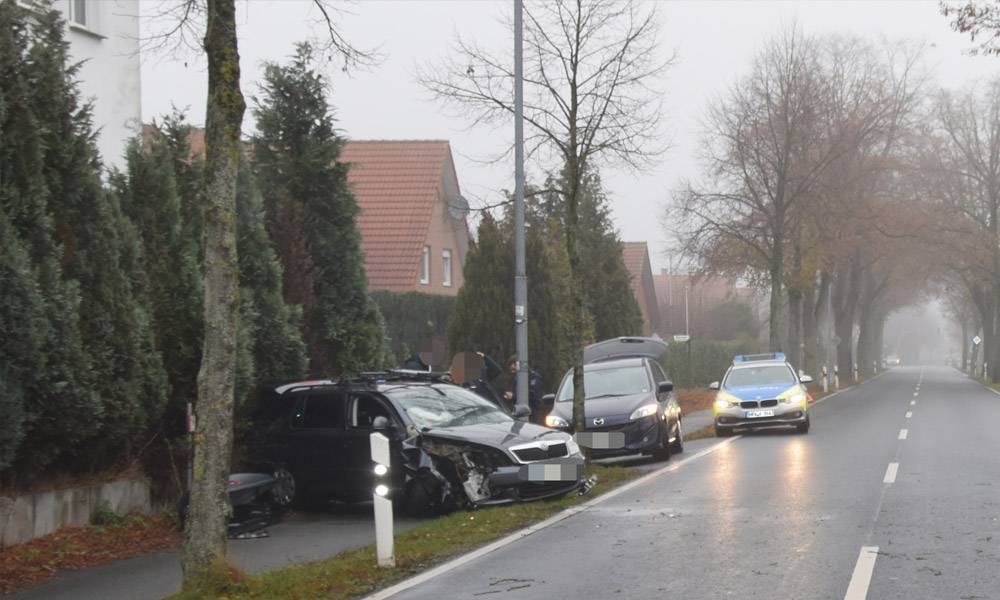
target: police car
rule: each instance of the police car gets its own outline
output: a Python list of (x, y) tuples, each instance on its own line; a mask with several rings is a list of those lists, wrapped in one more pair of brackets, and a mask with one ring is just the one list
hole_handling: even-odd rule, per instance
[(736, 356), (721, 382), (710, 383), (710, 389), (718, 390), (713, 407), (716, 436), (723, 437), (731, 435), (735, 429), (781, 426), (794, 426), (799, 433), (808, 433), (810, 426), (808, 406), (811, 399), (805, 385), (813, 381), (809, 375), (798, 376), (783, 354), (775, 353)]

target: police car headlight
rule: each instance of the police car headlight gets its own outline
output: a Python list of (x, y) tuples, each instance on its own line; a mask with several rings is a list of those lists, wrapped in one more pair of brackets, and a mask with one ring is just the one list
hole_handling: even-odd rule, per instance
[(718, 409), (726, 409), (739, 405), (740, 399), (726, 392), (718, 392), (714, 405)]
[(564, 428), (569, 426), (568, 422), (561, 417), (554, 415), (546, 415), (545, 422), (545, 426), (552, 428)]
[(629, 417), (630, 420), (636, 420), (654, 415), (658, 412), (658, 404), (647, 404), (636, 409)]
[(782, 403), (795, 404), (802, 404), (807, 403), (806, 394), (802, 392), (796, 393), (781, 399)]

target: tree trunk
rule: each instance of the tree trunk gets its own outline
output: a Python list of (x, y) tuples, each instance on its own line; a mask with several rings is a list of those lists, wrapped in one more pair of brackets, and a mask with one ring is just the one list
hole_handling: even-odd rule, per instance
[(230, 509), (227, 494), (227, 481), (231, 456), (239, 297), (236, 240), (236, 187), (240, 148), (240, 134), (245, 105), (241, 91), (234, 0), (208, 0), (206, 33), (204, 43), (209, 72), (205, 143), (206, 147), (204, 247), (204, 337), (202, 362), (198, 377), (197, 428), (195, 435), (193, 481), (182, 551), (182, 563), (185, 587), (195, 586), (200, 578), (224, 560), (226, 545), (226, 518)]
[(811, 285), (806, 290), (803, 297), (803, 336), (802, 367), (806, 373), (818, 379), (820, 371), (818, 367), (818, 353), (819, 337), (818, 326), (821, 308), (817, 300), (817, 288)]
[(769, 336), (769, 351), (774, 352), (782, 351), (781, 334), (782, 281), (784, 268), (783, 251), (783, 240), (776, 239), (774, 245), (771, 261), (770, 269)]
[(844, 379), (853, 378), (853, 332), (860, 289), (860, 255), (856, 250), (850, 260), (839, 265), (833, 289), (834, 327), (837, 339), (837, 366)]
[(797, 370), (803, 370), (802, 351), (802, 340), (801, 336), (803, 315), (803, 295), (800, 290), (793, 288), (789, 288), (787, 292), (789, 313), (788, 320), (788, 340), (786, 353), (793, 366)]
[(969, 343), (968, 341), (970, 337), (968, 333), (968, 322), (963, 318), (960, 319), (961, 331), (961, 346), (962, 350), (961, 361), (961, 368), (964, 372), (967, 368), (969, 355), (968, 348), (969, 350)]
[(585, 429), (585, 393), (583, 358), (584, 341), (582, 335), (585, 328), (585, 306), (582, 285), (583, 281), (580, 262), (579, 243), (579, 222), (578, 203), (582, 167), (573, 155), (567, 162), (567, 177), (569, 185), (566, 197), (567, 214), (565, 235), (567, 250), (571, 273), (573, 324), (573, 409), (572, 414), (574, 431), (581, 432)]

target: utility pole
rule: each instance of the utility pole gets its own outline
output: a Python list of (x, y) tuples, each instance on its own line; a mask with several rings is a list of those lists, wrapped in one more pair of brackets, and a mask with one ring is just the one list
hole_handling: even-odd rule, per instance
[(522, 0), (514, 0), (514, 49), (515, 71), (514, 91), (515, 97), (515, 247), (515, 332), (517, 359), (516, 396), (515, 416), (522, 415), (529, 409), (529, 372), (527, 314), (527, 284), (525, 262), (525, 226), (524, 181), (523, 100), (523, 19), (522, 15), (523, 5)]
[(688, 385), (693, 388), (694, 387), (693, 378), (692, 351), (689, 322), (689, 301), (690, 279), (690, 274), (685, 285), (685, 334), (687, 337), (687, 352), (688, 374)]

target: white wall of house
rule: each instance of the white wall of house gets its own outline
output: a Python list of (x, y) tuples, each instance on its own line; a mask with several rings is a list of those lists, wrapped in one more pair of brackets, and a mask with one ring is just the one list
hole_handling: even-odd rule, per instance
[(124, 151), (127, 141), (137, 134), (141, 125), (141, 105), (139, 39), (139, 0), (57, 0), (54, 4), (66, 16), (71, 56), (75, 61), (84, 61), (78, 76), (80, 89), (84, 97), (93, 102), (94, 125), (98, 132), (98, 147), (105, 166), (109, 168), (113, 166), (124, 167)]

